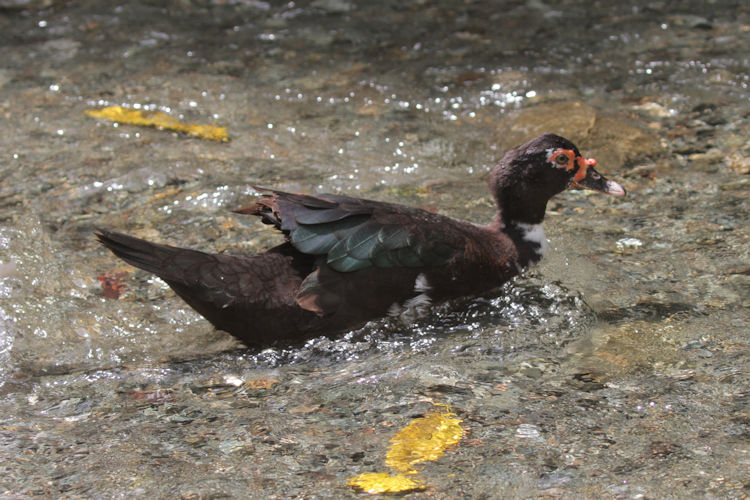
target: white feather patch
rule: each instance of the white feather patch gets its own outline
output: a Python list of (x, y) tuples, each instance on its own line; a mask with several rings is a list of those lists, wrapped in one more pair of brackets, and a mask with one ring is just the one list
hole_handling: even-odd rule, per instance
[(423, 293), (418, 295), (407, 300), (404, 304), (405, 309), (409, 310), (413, 309), (420, 313), (426, 312), (424, 311), (431, 306), (431, 298), (425, 293)]
[(388, 316), (392, 316), (393, 317), (398, 316), (402, 313), (403, 309), (398, 303), (394, 302), (390, 307), (387, 312)]
[(428, 282), (425, 274), (421, 273), (417, 276), (414, 286), (414, 291), (419, 292), (426, 292), (432, 289)]
[(534, 244), (538, 246), (538, 250), (535, 251), (538, 256), (537, 261), (541, 259), (546, 253), (548, 245), (545, 233), (541, 223), (534, 224), (520, 223), (515, 224), (522, 233), (522, 237), (524, 241)]
[(431, 288), (426, 276), (421, 272), (415, 280), (414, 289), (417, 295), (407, 300), (401, 305), (394, 302), (390, 307), (388, 311), (388, 316), (400, 316), (409, 319), (422, 316), (426, 314), (432, 304), (431, 299), (428, 294)]

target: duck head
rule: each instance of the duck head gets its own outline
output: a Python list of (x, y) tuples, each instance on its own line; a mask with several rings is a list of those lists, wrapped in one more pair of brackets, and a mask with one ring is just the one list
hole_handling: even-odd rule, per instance
[(607, 179), (596, 171), (595, 167), (597, 163), (595, 159), (583, 157), (576, 146), (570, 141), (560, 136), (550, 133), (545, 133), (507, 152), (491, 174), (489, 182), (504, 223), (540, 224), (543, 219), (547, 203), (550, 198), (571, 186), (595, 191), (616, 196), (625, 196), (626, 192), (620, 184)]

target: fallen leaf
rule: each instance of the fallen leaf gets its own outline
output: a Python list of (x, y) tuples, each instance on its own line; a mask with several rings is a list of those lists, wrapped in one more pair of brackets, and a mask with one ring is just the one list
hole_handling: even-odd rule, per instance
[(97, 276), (97, 280), (101, 282), (102, 294), (105, 298), (117, 300), (122, 294), (126, 287), (122, 280), (127, 274), (123, 272), (108, 272)]
[(152, 127), (180, 132), (206, 139), (222, 142), (229, 142), (229, 138), (225, 127), (220, 127), (209, 125), (185, 124), (165, 113), (157, 111), (144, 111), (126, 108), (119, 106), (111, 106), (106, 108), (85, 110), (86, 114), (93, 117), (106, 119), (120, 123), (148, 127)]
[(393, 475), (386, 473), (363, 473), (349, 480), (348, 485), (356, 487), (367, 493), (373, 494), (392, 493), (397, 493), (424, 489), (424, 485), (420, 482), (409, 478), (402, 474)]
[(459, 442), (464, 434), (460, 419), (446, 407), (445, 411), (436, 411), (425, 416), (415, 419), (397, 433), (391, 440), (392, 444), (386, 456), (385, 462), (388, 467), (395, 470), (397, 474), (381, 473), (364, 473), (350, 479), (348, 484), (371, 494), (396, 493), (424, 489), (425, 487), (421, 481), (406, 476), (413, 476), (419, 473), (413, 466), (426, 461), (436, 460), (444, 454), (447, 448)]

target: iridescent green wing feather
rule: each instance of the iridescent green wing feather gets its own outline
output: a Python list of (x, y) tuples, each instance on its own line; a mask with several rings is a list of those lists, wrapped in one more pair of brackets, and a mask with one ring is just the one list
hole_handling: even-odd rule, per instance
[(351, 272), (370, 267), (390, 268), (403, 267), (413, 268), (445, 265), (452, 259), (460, 245), (456, 238), (451, 238), (441, 227), (442, 216), (416, 209), (373, 201), (334, 195), (311, 197), (300, 195), (285, 196), (281, 193), (277, 201), (282, 221), (280, 229), (288, 233), (291, 244), (301, 252), (314, 255), (325, 255), (329, 267), (340, 272)]

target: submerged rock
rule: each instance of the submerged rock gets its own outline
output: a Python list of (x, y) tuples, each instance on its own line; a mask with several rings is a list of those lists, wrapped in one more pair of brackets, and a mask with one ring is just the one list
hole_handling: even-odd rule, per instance
[(555, 130), (568, 137), (604, 165), (611, 165), (616, 168), (631, 165), (647, 159), (654, 159), (665, 155), (666, 151), (646, 124), (624, 115), (605, 111), (579, 101), (546, 102), (517, 111), (504, 121), (499, 133), (502, 150), (535, 135), (551, 130)]

